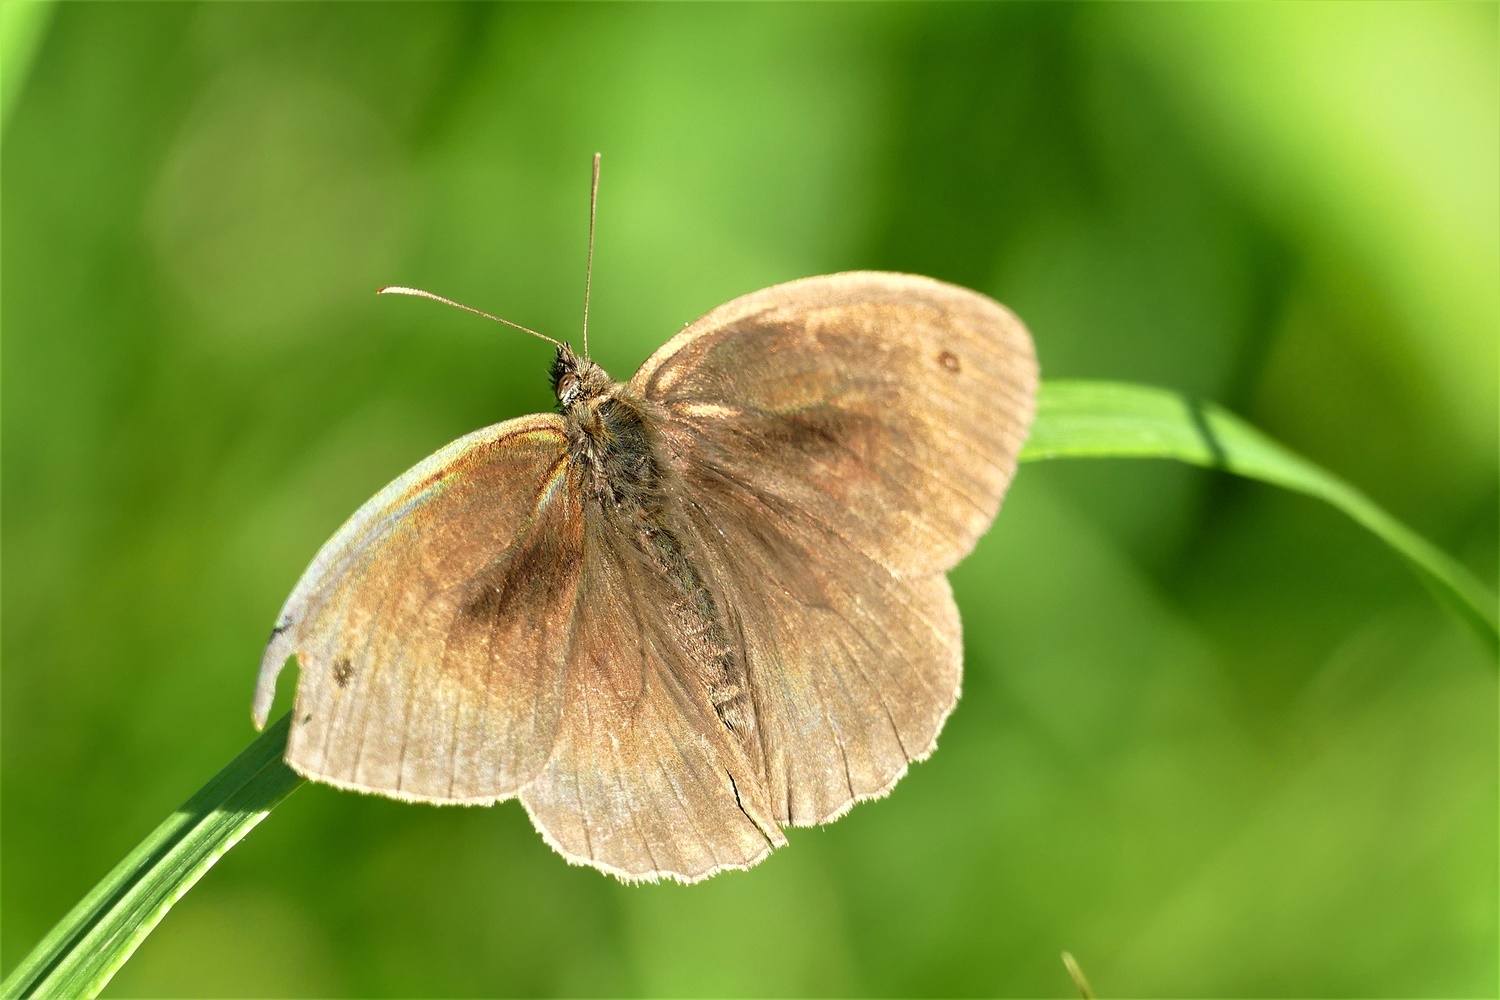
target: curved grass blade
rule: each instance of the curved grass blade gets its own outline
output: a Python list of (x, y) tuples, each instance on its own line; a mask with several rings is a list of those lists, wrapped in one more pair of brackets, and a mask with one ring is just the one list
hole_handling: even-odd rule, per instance
[[(1286, 449), (1222, 409), (1161, 389), (1109, 382), (1049, 382), (1041, 387), (1037, 418), (1021, 460), (1069, 458), (1164, 458), (1227, 471), (1320, 498), (1338, 507), (1396, 549), (1427, 584), (1494, 648), (1500, 640), (1496, 599), (1460, 565), (1397, 521), (1357, 490)], [(146, 839), (65, 918), (0, 987), (0, 997), (96, 996), (167, 912), (213, 864), (304, 780), (282, 763), (289, 718), (284, 716)]]
[(1057, 381), (1042, 384), (1033, 431), (1021, 455), (1022, 461), (1063, 458), (1163, 458), (1220, 469), (1321, 499), (1337, 507), (1396, 550), (1425, 584), (1480, 635), (1492, 652), (1500, 650), (1500, 610), (1496, 597), (1460, 564), (1394, 518), (1357, 489), (1282, 446), (1224, 409), (1158, 388), (1120, 383), (1085, 381)]
[(222, 855), (242, 838), (304, 780), (283, 763), (289, 716), (277, 721), (141, 843), (69, 913), (0, 986), (0, 997), (95, 997), (170, 909)]

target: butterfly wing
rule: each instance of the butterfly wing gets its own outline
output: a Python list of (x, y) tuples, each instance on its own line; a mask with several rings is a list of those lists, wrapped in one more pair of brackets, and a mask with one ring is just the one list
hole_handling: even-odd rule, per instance
[(588, 863), (628, 880), (668, 878), (692, 882), (728, 868), (748, 868), (785, 842), (766, 799), (759, 768), (714, 714), (691, 644), (673, 626), (671, 610), (683, 597), (656, 568), (648, 565), (632, 539), (591, 505), (586, 512), (586, 552), (575, 631), (571, 638), (572, 668), (555, 750), (537, 778), (520, 792), (521, 801), (553, 847), (576, 863)]
[(629, 879), (675, 878), (689, 882), (729, 867), (748, 867), (784, 841), (762, 793), (758, 769), (718, 724), (704, 691), (688, 682), (697, 670), (664, 612), (679, 598), (589, 496), (582, 471), (569, 457), (561, 418), (540, 414), (477, 431), (436, 453), (376, 495), (324, 546), (287, 601), (262, 662), (255, 703), (256, 723), (264, 724), (282, 665), (294, 653), (302, 667), (286, 759), (300, 773), (331, 784), (418, 801), (485, 803), (519, 794), (538, 829), (565, 856)]
[(296, 654), (301, 672), (286, 759), (301, 774), (336, 785), (409, 799), (442, 802), (487, 802), (513, 795), (540, 770), (553, 749), (566, 681), (568, 633), (582, 566), (583, 500), (559, 416), (524, 417), (469, 434), (432, 455), (372, 498), (325, 544), (288, 599), (262, 660), (254, 705), (257, 724), (265, 724), (278, 674), (289, 655)]
[(764, 494), (811, 514), (877, 561), (904, 575), (948, 570), (973, 547), (997, 513), (1033, 416), (1038, 371), (1030, 335), (1016, 317), (993, 300), (972, 291), (919, 276), (857, 272), (793, 281), (732, 300), (686, 328), (654, 354), (631, 380), (631, 389), (661, 406), (683, 440), (682, 465), (686, 472), (706, 464), (740, 481), (756, 480)]
[(911, 761), (927, 756), (958, 695), (961, 670), (960, 623), (944, 573), (971, 549), (997, 512), (1033, 415), (1037, 368), (1029, 335), (1016, 317), (985, 296), (928, 279), (905, 275), (854, 273), (795, 281), (734, 300), (690, 326), (657, 352), (634, 377), (630, 388), (658, 407), (664, 451), (682, 484), (695, 561), (733, 621), (745, 653), (757, 720), (755, 738), (776, 819), (794, 825), (827, 822), (858, 800), (887, 792)]

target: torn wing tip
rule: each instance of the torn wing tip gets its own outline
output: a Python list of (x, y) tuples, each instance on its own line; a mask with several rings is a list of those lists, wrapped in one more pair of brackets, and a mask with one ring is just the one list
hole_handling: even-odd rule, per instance
[(265, 728), (274, 699), (276, 675), (279, 671), (279, 667), (268, 675), (264, 670), (258, 679), (252, 706), (252, 717), (256, 730), (260, 731)]
[(252, 718), (257, 730), (264, 730), (274, 699), (277, 680), (287, 660), (294, 651), (282, 632), (274, 634), (263, 655), (257, 678), (252, 707)]

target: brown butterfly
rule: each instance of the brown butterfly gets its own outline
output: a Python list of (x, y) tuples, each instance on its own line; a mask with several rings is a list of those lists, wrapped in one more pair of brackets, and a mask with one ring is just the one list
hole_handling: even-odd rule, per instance
[(562, 343), (550, 371), (560, 413), (530, 415), (474, 432), (441, 449), (375, 495), (324, 545), (287, 600), (261, 663), (253, 714), (263, 727), (284, 661), (295, 653), (301, 670), (286, 759), (297, 772), (332, 785), (422, 802), (482, 804), (518, 797), (546, 841), (565, 857), (629, 880), (698, 880), (723, 870), (749, 868), (786, 842), (782, 827), (829, 823), (859, 801), (885, 795), (913, 762), (927, 757), (960, 692), (961, 624), (945, 573), (970, 551), (996, 515), (1033, 415), (1038, 374), (1031, 337), (1016, 316), (981, 294), (919, 276), (858, 271), (793, 281), (730, 301), (673, 336), (625, 383)]

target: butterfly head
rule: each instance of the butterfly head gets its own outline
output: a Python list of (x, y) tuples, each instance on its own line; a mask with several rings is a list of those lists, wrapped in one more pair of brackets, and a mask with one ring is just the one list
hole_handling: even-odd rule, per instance
[(560, 406), (566, 411), (583, 402), (605, 395), (613, 385), (613, 381), (600, 365), (586, 358), (579, 358), (568, 344), (559, 345), (550, 372), (552, 388)]

